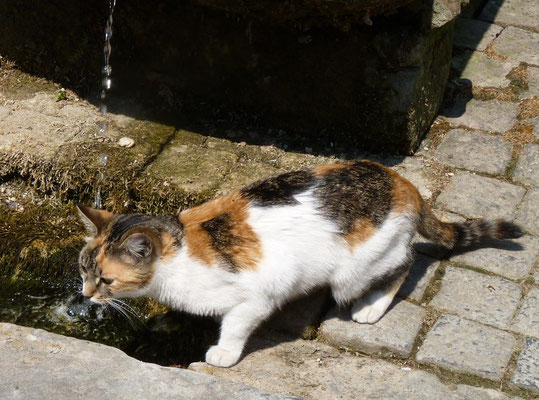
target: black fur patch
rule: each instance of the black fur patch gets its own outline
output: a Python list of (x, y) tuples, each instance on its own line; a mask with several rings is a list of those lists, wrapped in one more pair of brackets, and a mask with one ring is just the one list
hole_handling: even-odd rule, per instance
[(179, 245), (183, 236), (183, 226), (176, 216), (150, 216), (139, 214), (134, 214), (132, 215), (120, 215), (112, 221), (106, 241), (109, 246), (120, 240), (126, 232), (134, 228), (141, 227), (151, 229), (159, 233), (165, 231), (169, 233), (175, 240), (176, 245)]
[(513, 223), (506, 221), (500, 220), (497, 221), (496, 230), (495, 236), (499, 239), (507, 239), (518, 238), (524, 235), (523, 231), (519, 226)]
[(233, 260), (233, 247), (235, 246), (242, 245), (243, 241), (242, 238), (232, 234), (231, 230), (234, 226), (234, 223), (231, 219), (228, 213), (224, 213), (210, 220), (203, 222), (201, 226), (208, 234), (210, 237), (212, 248), (216, 250), (220, 255), (230, 266), (234, 270), (238, 269)]
[(392, 199), (393, 179), (389, 172), (377, 164), (366, 161), (359, 161), (348, 168), (336, 169), (320, 177), (321, 183), (317, 187), (315, 194), (323, 205), (322, 209), (329, 218), (338, 222), (343, 234), (347, 234), (353, 229), (355, 221), (361, 219), (366, 219), (372, 222), (377, 227), (384, 221), (391, 209)]
[(310, 171), (295, 171), (286, 173), (257, 182), (246, 187), (241, 190), (241, 194), (246, 198), (252, 201), (255, 205), (260, 206), (291, 205), (297, 203), (293, 196), (306, 190), (315, 183), (315, 175)]

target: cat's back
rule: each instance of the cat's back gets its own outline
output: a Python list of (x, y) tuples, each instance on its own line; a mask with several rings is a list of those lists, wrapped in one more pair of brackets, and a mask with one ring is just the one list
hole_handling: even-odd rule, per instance
[(313, 245), (321, 247), (330, 242), (344, 242), (352, 249), (376, 233), (391, 215), (418, 215), (421, 205), (421, 199), (416, 189), (410, 183), (388, 168), (370, 161), (360, 161), (348, 163), (324, 165), (312, 170), (293, 171), (270, 177), (247, 186), (232, 195), (224, 196), (181, 213), (180, 220), (186, 229), (186, 241), (191, 254), (208, 264), (223, 262), (234, 270), (255, 269), (263, 258), (270, 241), (275, 253), (294, 249), (310, 251)]

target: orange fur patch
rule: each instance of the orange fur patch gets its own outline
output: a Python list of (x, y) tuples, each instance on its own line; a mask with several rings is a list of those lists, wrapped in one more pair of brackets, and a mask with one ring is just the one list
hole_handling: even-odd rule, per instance
[(161, 236), (161, 259), (164, 260), (168, 260), (172, 258), (175, 254), (176, 252), (175, 241), (173, 237), (168, 233), (167, 232), (163, 232)]
[[(247, 222), (249, 201), (238, 194), (224, 196), (183, 212), (178, 216), (185, 229), (185, 237), (189, 253), (210, 266), (216, 262), (220, 254), (225, 253), (232, 263), (239, 268), (255, 269), (262, 256), (262, 248), (257, 236)], [(218, 251), (212, 246), (212, 239), (207, 230), (202, 227), (203, 223), (225, 214), (230, 221), (231, 226), (227, 234), (237, 239), (225, 249)]]
[(334, 164), (329, 164), (316, 167), (313, 171), (315, 175), (326, 175), (334, 171), (345, 169), (350, 167), (352, 163), (332, 163)]
[(396, 172), (388, 168), (387, 168), (391, 173), (393, 177), (393, 189), (392, 210), (398, 213), (404, 213), (412, 211), (417, 215), (421, 213), (423, 201), (418, 191), (414, 185), (406, 179), (401, 176)]
[(355, 221), (353, 229), (347, 234), (344, 237), (349, 246), (350, 250), (351, 250), (368, 239), (375, 233), (377, 229), (372, 222), (367, 219), (361, 219)]
[(144, 272), (131, 267), (119, 260), (112, 259), (103, 254), (100, 261), (98, 261), (103, 276), (114, 279), (113, 290), (116, 291), (125, 291), (137, 289), (148, 283), (152, 275), (152, 272)]

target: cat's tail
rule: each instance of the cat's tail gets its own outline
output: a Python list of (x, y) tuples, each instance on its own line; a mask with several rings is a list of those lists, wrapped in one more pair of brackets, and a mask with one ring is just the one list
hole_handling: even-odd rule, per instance
[(418, 232), (423, 236), (428, 239), (449, 249), (478, 244), (489, 239), (508, 239), (521, 237), (524, 234), (520, 227), (515, 224), (501, 219), (491, 221), (482, 219), (463, 222), (461, 223), (449, 223), (443, 222), (436, 218), (429, 206), (423, 200), (418, 227)]

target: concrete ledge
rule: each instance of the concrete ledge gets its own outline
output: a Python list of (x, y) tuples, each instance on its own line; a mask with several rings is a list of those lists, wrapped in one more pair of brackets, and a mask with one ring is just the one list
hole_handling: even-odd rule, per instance
[(297, 399), (301, 397), (273, 394), (211, 376), (182, 369), (168, 368), (138, 361), (111, 347), (54, 334), (42, 330), (1, 323), (0, 328), (0, 363), (5, 367), (0, 369), (0, 398), (7, 399), (97, 399), (204, 399)]

